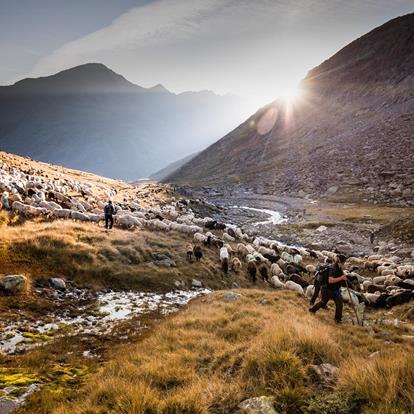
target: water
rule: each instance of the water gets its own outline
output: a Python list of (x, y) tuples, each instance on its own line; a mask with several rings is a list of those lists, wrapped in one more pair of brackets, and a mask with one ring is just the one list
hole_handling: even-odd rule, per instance
[(232, 208), (237, 209), (241, 209), (253, 211), (255, 212), (267, 214), (269, 217), (267, 220), (255, 222), (251, 224), (255, 226), (262, 225), (275, 225), (283, 223), (287, 221), (279, 212), (267, 209), (262, 209), (244, 206), (232, 206)]
[[(57, 335), (101, 334), (105, 335), (111, 333), (118, 322), (132, 318), (136, 316), (157, 311), (164, 315), (177, 311), (181, 307), (185, 305), (192, 299), (210, 293), (209, 289), (197, 289), (189, 291), (172, 291), (165, 294), (127, 291), (119, 292), (112, 291), (98, 294), (96, 301), (97, 305), (95, 313), (91, 310), (90, 306), (81, 308), (82, 313), (78, 316), (72, 317), (68, 314), (46, 314), (42, 319), (35, 322), (24, 319), (17, 321), (8, 321), (2, 328), (0, 332), (0, 353), (11, 354), (29, 349), (47, 342), (49, 338), (45, 337), (38, 341), (33, 342), (24, 334), (27, 332), (45, 335), (51, 334), (50, 340)], [(70, 327), (70, 331), (58, 332), (66, 326)], [(71, 297), (72, 293), (67, 294)]]

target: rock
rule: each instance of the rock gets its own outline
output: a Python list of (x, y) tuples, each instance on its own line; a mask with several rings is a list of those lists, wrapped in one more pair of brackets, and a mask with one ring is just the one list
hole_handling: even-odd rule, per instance
[(13, 412), (18, 406), (18, 402), (17, 400), (7, 399), (3, 399), (5, 400), (0, 400), (0, 413), (3, 414), (8, 414)]
[(239, 300), (242, 296), (241, 294), (234, 292), (230, 291), (223, 294), (222, 299), (227, 302), (233, 302)]
[(311, 365), (309, 368), (309, 372), (311, 376), (315, 381), (315, 382), (322, 383), (327, 383), (331, 382), (335, 379), (338, 368), (328, 363), (323, 363), (319, 365)]
[(172, 267), (176, 267), (176, 265), (175, 261), (170, 258), (166, 256), (164, 257), (166, 258), (159, 259), (154, 263), (159, 266)]
[(328, 188), (326, 192), (327, 195), (331, 195), (335, 194), (338, 190), (339, 189), (338, 186), (332, 186)]
[(27, 285), (27, 279), (25, 276), (21, 275), (7, 275), (9, 276), (4, 276), (0, 281), (0, 290), (2, 290), (5, 294), (10, 295), (15, 295), (21, 293), (26, 289)]
[(64, 280), (60, 278), (52, 278), (48, 280), (51, 287), (57, 290), (61, 290), (62, 291), (66, 290), (66, 284)]
[(196, 279), (193, 279), (192, 282), (192, 287), (197, 288), (202, 288), (203, 284), (202, 286), (202, 282)]
[(315, 230), (318, 232), (323, 232), (327, 230), (327, 227), (322, 225), (320, 226)]
[(249, 414), (277, 414), (277, 413), (273, 406), (274, 400), (272, 397), (263, 396), (251, 398), (240, 403), (239, 407), (242, 413)]
[(367, 357), (370, 358), (375, 358), (381, 355), (381, 352), (379, 351), (377, 351), (372, 353)]
[(179, 281), (177, 279), (174, 283), (175, 287), (179, 289), (185, 289), (186, 287), (185, 283), (183, 281)]

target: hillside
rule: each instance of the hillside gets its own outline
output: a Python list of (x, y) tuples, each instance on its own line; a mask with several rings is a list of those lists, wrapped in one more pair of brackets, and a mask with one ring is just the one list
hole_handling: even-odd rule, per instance
[(161, 85), (157, 85), (152, 88), (143, 88), (133, 84), (101, 64), (86, 64), (43, 78), (21, 80), (13, 85), (0, 87), (0, 149), (48, 162), (112, 177), (132, 180), (146, 177), (174, 161), (206, 147), (240, 122), (247, 114), (246, 102), (234, 96), (219, 96), (207, 91), (187, 93), (177, 95), (170, 92)]
[[(358, 326), (352, 307), (345, 305), (342, 326), (334, 324), (332, 306), (314, 316), (307, 311), (317, 264), (338, 257), (332, 250), (284, 243), (278, 239), (263, 237), (264, 226), (252, 232), (223, 220), (215, 222), (207, 215), (221, 210), (203, 199), (179, 198), (171, 186), (158, 184), (132, 184), (0, 152), (0, 192), (9, 192), (10, 210), (0, 210), (0, 365), (0, 412), (60, 414), (84, 412), (139, 413), (208, 413), (237, 412), (239, 407), (257, 402), (256, 398), (283, 413), (341, 413), (345, 414), (386, 412), (405, 413), (414, 409), (411, 348), (413, 339), (414, 252), (392, 245), (370, 246), (378, 254), (349, 256), (344, 269), (354, 290), (353, 299), (365, 324)], [(109, 196), (117, 207), (114, 230), (103, 228), (103, 207)], [(188, 257), (189, 243), (200, 246), (203, 255), (200, 261)], [(220, 258), (224, 241), (231, 261), (227, 271)], [(256, 262), (258, 267), (256, 281), (247, 270), (250, 261)], [(344, 300), (349, 303), (346, 288), (341, 289)]]
[(192, 159), (198, 154), (196, 153), (192, 153), (192, 154), (173, 162), (169, 164), (165, 167), (158, 171), (152, 174), (149, 178), (153, 180), (161, 181), (162, 180), (173, 173)]
[(244, 123), (165, 179), (165, 181), (196, 186), (221, 186), (228, 189), (238, 186), (262, 193), (270, 194), (320, 197), (338, 192), (351, 194), (356, 199), (365, 198), (372, 201), (392, 203), (405, 206), (414, 204), (414, 166), (412, 162), (414, 151), (414, 39), (414, 13), (390, 21), (351, 43), (329, 59), (311, 71), (301, 83), (301, 96), (292, 104), (276, 101), (259, 110)]

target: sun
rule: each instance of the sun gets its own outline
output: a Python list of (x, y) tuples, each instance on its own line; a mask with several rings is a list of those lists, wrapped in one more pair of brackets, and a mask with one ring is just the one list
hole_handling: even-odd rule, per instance
[(298, 99), (300, 95), (300, 92), (299, 85), (290, 85), (292, 86), (287, 85), (286, 87), (280, 89), (279, 92), (279, 98), (288, 103), (291, 103)]

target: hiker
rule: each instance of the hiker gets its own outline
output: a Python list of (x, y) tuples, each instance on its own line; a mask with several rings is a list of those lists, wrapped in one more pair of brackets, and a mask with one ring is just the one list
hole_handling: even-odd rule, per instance
[(345, 260), (345, 256), (338, 254), (336, 262), (331, 266), (330, 266), (326, 276), (321, 282), (321, 300), (308, 310), (312, 313), (316, 313), (320, 309), (326, 306), (331, 298), (335, 303), (335, 322), (341, 323), (342, 319), (343, 300), (340, 289), (342, 282), (347, 280), (346, 276), (343, 272), (342, 267)]
[(3, 192), (1, 199), (1, 205), (2, 209), (10, 210), (9, 198), (9, 194), (6, 190), (5, 192)]
[(329, 272), (329, 269), (332, 265), (332, 260), (328, 258), (327, 258), (324, 264), (320, 265), (316, 271), (314, 281), (314, 290), (310, 303), (313, 307), (319, 295), (323, 281), (326, 280)]
[(105, 222), (105, 228), (108, 229), (112, 229), (114, 221), (113, 216), (115, 212), (115, 210), (111, 200), (109, 200), (107, 204), (106, 204), (104, 208)]
[(372, 246), (373, 242), (374, 244), (375, 234), (372, 230), (370, 233), (370, 242)]

